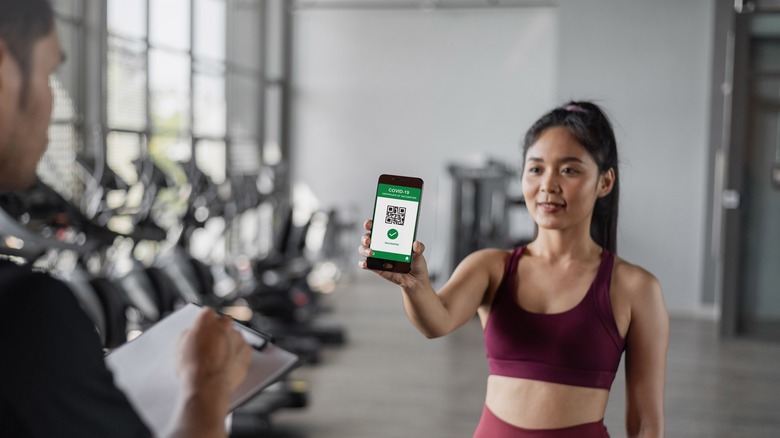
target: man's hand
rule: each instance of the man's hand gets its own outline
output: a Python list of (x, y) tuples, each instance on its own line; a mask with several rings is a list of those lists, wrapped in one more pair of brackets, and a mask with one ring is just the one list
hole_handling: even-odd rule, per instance
[(229, 409), (229, 397), (232, 392), (246, 377), (252, 353), (252, 349), (239, 332), (235, 329), (231, 318), (217, 315), (214, 310), (206, 308), (201, 313), (192, 328), (183, 334), (179, 344), (177, 366), (181, 378), (184, 391), (180, 415), (176, 422), (174, 436), (201, 437), (225, 437), (224, 421)]

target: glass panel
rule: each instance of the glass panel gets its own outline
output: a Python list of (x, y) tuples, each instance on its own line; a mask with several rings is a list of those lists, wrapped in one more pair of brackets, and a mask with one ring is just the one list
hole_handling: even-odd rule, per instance
[(68, 97), (70, 109), (68, 116), (57, 110), (63, 107), (57, 108), (56, 97), (55, 95), (55, 110), (52, 116), (54, 120), (59, 120), (64, 117), (68, 120), (75, 118), (80, 94), (80, 76), (83, 74), (84, 66), (79, 64), (79, 38), (83, 29), (68, 22), (57, 21), (60, 44), (66, 55), (70, 60), (57, 68), (56, 73), (58, 85), (68, 96), (60, 95), (61, 98)]
[(56, 0), (51, 2), (52, 9), (54, 10), (56, 14), (64, 17), (75, 18), (80, 18), (82, 14), (81, 13), (81, 8), (82, 0)]
[[(65, 85), (60, 78), (66, 72), (60, 72), (50, 77), (50, 87), (52, 91), (53, 98), (52, 119), (53, 122), (68, 122), (72, 123), (76, 121), (79, 113), (72, 96), (74, 94)], [(67, 76), (73, 76), (72, 71), (67, 71), (67, 73), (72, 73)]]
[(211, 141), (203, 140), (196, 143), (195, 153), (196, 165), (217, 184), (224, 182), (226, 177), (226, 146), (224, 142), (218, 141)]
[(174, 161), (187, 161), (191, 156), (191, 148), (192, 140), (187, 137), (180, 137), (161, 134), (153, 136), (150, 142), (149, 147), (150, 154), (158, 164), (163, 163), (168, 163)]
[(759, 44), (754, 44), (752, 56), (754, 61), (753, 64), (753, 68), (754, 72), (776, 72), (780, 71), (780, 40), (766, 40), (768, 41), (763, 41)]
[(267, 16), (265, 21), (267, 28), (267, 37), (266, 44), (267, 58), (266, 73), (269, 78), (276, 79), (282, 77), (284, 73), (283, 66), (283, 52), (284, 36), (283, 31), (284, 15), (287, 11), (283, 0), (269, 0), (267, 3)]
[(780, 14), (762, 14), (754, 17), (751, 23), (751, 33), (753, 36), (766, 37), (776, 37), (780, 36)]
[(261, 69), (260, 55), (262, 51), (260, 45), (265, 38), (263, 34), (264, 28), (257, 23), (262, 23), (261, 2), (230, 1), (228, 4), (229, 8), (227, 20), (228, 33), (227, 58), (229, 64), (257, 71)]
[(81, 142), (75, 125), (71, 123), (54, 123), (49, 126), (48, 132), (49, 138), (49, 144), (37, 168), (37, 174), (41, 180), (67, 199), (77, 202), (83, 189), (78, 176), (75, 172), (77, 168), (74, 164), (76, 155), (81, 149)]
[(149, 15), (150, 25), (149, 36), (151, 45), (186, 51), (190, 49), (190, 0), (154, 0), (149, 2), (151, 10)]
[(224, 76), (216, 76), (205, 74), (196, 74), (193, 79), (194, 83), (194, 117), (193, 134), (200, 136), (224, 137), (226, 130), (226, 110), (225, 87), (225, 80)]
[(158, 50), (150, 50), (149, 57), (149, 66), (151, 101), (151, 118), (154, 131), (177, 136), (181, 134), (188, 134), (190, 122), (190, 94), (189, 90), (190, 76), (190, 60), (189, 56)]
[(215, 60), (224, 60), (225, 56), (226, 8), (224, 0), (195, 0), (195, 21), (194, 44), (194, 55), (196, 58), (203, 57)]
[(265, 138), (262, 159), (265, 164), (274, 165), (282, 161), (281, 137), (282, 129), (281, 123), (282, 121), (282, 93), (280, 87), (269, 87), (266, 91), (266, 103), (264, 115), (265, 123)]
[(108, 56), (107, 77), (108, 81), (107, 100), (107, 120), (110, 128), (121, 128), (142, 131), (146, 128), (147, 99), (146, 90), (146, 66), (145, 47), (143, 43), (130, 41), (115, 37), (109, 36), (108, 45)]
[(260, 168), (260, 148), (258, 142), (252, 139), (237, 139), (231, 142), (230, 149), (230, 166), (231, 174), (248, 174), (257, 173)]
[(259, 136), (260, 107), (261, 99), (259, 81), (258, 77), (235, 74), (231, 74), (229, 83), (230, 93), (230, 119), (228, 130), (231, 137), (243, 138)]
[(138, 180), (135, 164), (132, 162), (140, 157), (141, 149), (141, 137), (139, 134), (116, 132), (110, 132), (107, 136), (107, 150), (106, 157), (109, 167), (124, 180), (129, 184), (135, 184)]
[(191, 154), (191, 139), (159, 135), (152, 138), (149, 145), (149, 152), (156, 166), (165, 174), (169, 187), (160, 187), (154, 202), (153, 214), (156, 222), (164, 228), (168, 228), (174, 225), (185, 212), (187, 205), (187, 198), (179, 190), (186, 182), (186, 177), (179, 163), (188, 160)]
[(146, 0), (108, 0), (108, 31), (113, 34), (131, 38), (142, 39), (146, 37)]

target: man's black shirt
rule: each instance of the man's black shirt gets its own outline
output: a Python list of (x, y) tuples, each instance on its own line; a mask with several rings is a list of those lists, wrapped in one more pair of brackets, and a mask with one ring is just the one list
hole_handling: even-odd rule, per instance
[(0, 260), (0, 437), (150, 437), (150, 433), (121, 391), (114, 385), (112, 376), (105, 364), (99, 338), (92, 323), (83, 311), (67, 286), (55, 278), (5, 260)]

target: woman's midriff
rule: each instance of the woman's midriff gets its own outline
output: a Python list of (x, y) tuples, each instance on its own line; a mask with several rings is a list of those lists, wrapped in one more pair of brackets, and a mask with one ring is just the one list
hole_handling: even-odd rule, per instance
[(530, 429), (553, 429), (600, 421), (604, 418), (609, 392), (605, 389), (580, 387), (526, 379), (492, 375), (488, 377), (486, 400), (487, 407), (501, 420), (518, 427)]

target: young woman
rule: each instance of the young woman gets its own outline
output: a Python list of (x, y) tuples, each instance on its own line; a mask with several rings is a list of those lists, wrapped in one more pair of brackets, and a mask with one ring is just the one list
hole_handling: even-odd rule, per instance
[[(484, 408), (473, 438), (584, 438), (609, 436), (603, 423), (609, 392), (624, 350), (627, 389), (626, 426), (629, 437), (662, 437), (664, 428), (663, 400), (669, 325), (661, 287), (652, 274), (615, 256), (619, 185), (618, 161), (616, 143), (610, 122), (598, 106), (589, 102), (571, 102), (544, 115), (527, 132), (523, 148), (524, 167), (522, 178), (523, 196), (539, 231), (531, 244), (511, 250), (481, 249), (466, 257), (438, 293), (430, 285), (422, 242), (415, 242), (411, 273), (403, 274), (376, 271), (380, 276), (401, 286), (406, 314), (421, 333), (431, 338), (447, 335), (478, 314), (483, 327), (490, 372)], [(370, 256), (370, 233), (364, 234), (359, 250), (362, 256)], [(366, 221), (365, 228), (370, 231), (372, 222)]]

